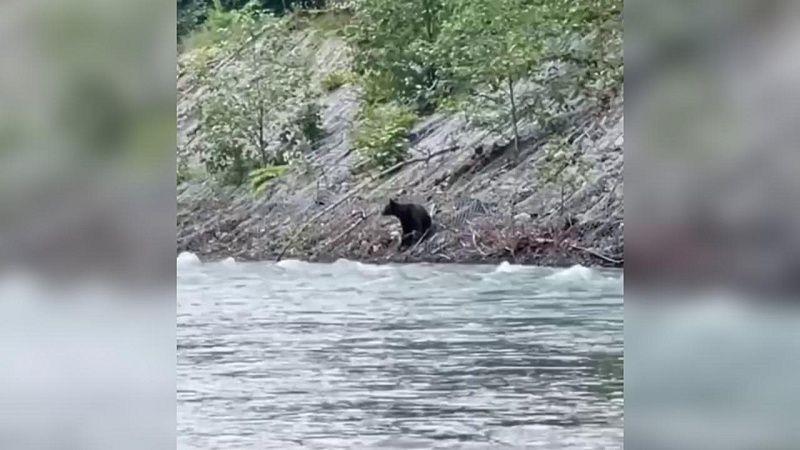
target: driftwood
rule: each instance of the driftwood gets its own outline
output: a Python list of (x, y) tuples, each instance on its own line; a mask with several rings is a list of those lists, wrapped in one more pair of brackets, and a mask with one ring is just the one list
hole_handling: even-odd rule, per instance
[(414, 163), (430, 160), (433, 157), (452, 152), (458, 149), (458, 146), (452, 146), (447, 148), (422, 157), (415, 158), (405, 161), (396, 164), (374, 176), (373, 176), (359, 184), (335, 202), (307, 220), (298, 228), (276, 258), (276, 261), (280, 261), (285, 254), (297, 240), (301, 234), (309, 225), (347, 200), (364, 188), (370, 184), (386, 175), (390, 174), (401, 168)]
[(426, 239), (431, 236), (433, 226), (431, 226), (424, 232), (410, 248), (407, 252), (409, 255), (413, 254), (413, 251)]
[(328, 243), (326, 247), (330, 247), (339, 242), (342, 238), (348, 234), (356, 227), (365, 221), (369, 217), (362, 209), (358, 214), (359, 216), (358, 220)]
[[(620, 265), (624, 263), (624, 260), (618, 260), (587, 248), (574, 244), (568, 244), (569, 248), (587, 253), (588, 254), (604, 260), (613, 264)], [(556, 244), (560, 243), (556, 240), (547, 238), (536, 238), (534, 241), (538, 243), (543, 243)]]
[(472, 236), (472, 240), (474, 247), (481, 255), (481, 256), (486, 257), (486, 253), (482, 250), (478, 243), (477, 244), (476, 234), (471, 228), (470, 231)]
[(586, 253), (594, 256), (616, 265), (622, 265), (624, 262), (624, 260), (618, 260), (594, 251), (590, 249), (582, 247), (575, 245), (570, 245), (571, 248), (577, 250), (582, 251)]

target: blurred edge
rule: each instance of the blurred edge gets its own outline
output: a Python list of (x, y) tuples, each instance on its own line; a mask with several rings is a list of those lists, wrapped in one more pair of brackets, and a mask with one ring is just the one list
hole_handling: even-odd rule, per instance
[(800, 176), (800, 119), (800, 9), (798, 2), (777, 0), (705, 0), (691, 1), (625, 0), (626, 133), (625, 164), (626, 249), (625, 366), (625, 444), (628, 450), (795, 449), (800, 438), (795, 407), (800, 397), (796, 374), (800, 371), (800, 315), (796, 306), (800, 284)]
[[(8, 0), (0, 4), (0, 296), (3, 302), (0, 388), (0, 445), (4, 448), (83, 446), (86, 441), (152, 448), (171, 439), (163, 431), (174, 432), (174, 388), (164, 376), (174, 372), (174, 245), (175, 5), (164, 1)], [(794, 376), (800, 367), (797, 311), (753, 309), (732, 301), (738, 295), (764, 300), (777, 295), (796, 300), (800, 277), (800, 238), (798, 120), (800, 26), (797, 2), (774, 0), (700, 0), (693, 2), (630, 0), (626, 2), (627, 147), (626, 152), (627, 264), (626, 351), (626, 438), (629, 449), (794, 448), (798, 435), (793, 405), (800, 399)], [(84, 288), (67, 291), (41, 284), (45, 280), (113, 279), (134, 290)], [(657, 288), (674, 291), (703, 287), (720, 293), (694, 296), (703, 304), (675, 308), (664, 306), (679, 296), (655, 295)], [(138, 301), (158, 297), (168, 308), (107, 308), (97, 301), (111, 298)], [(168, 288), (155, 296), (143, 293), (144, 286)], [(51, 300), (76, 306), (56, 310)], [(27, 271), (38, 276), (9, 278)], [(157, 400), (157, 414), (147, 399)]]
[(52, 0), (14, 1), (0, 3), (0, 271), (29, 269), (52, 278), (96, 277), (126, 283), (171, 285), (174, 281), (175, 171), (175, 3), (150, 0), (132, 2), (82, 0), (66, 2)]
[(796, 89), (800, 73), (800, 9), (797, 2), (774, 0), (704, 0), (692, 2), (632, 0), (625, 3), (625, 27), (627, 145), (626, 150), (626, 274), (630, 288), (729, 287), (753, 293), (796, 296), (800, 283), (800, 177), (796, 174), (800, 166), (800, 90)]
[(170, 1), (46, 0), (7, 0), (0, 3), (0, 448), (175, 448), (175, 51), (175, 3)]

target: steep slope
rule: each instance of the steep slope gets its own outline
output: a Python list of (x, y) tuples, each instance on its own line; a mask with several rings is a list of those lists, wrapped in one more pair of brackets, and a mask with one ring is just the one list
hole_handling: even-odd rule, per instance
[[(308, 168), (285, 174), (263, 198), (254, 198), (246, 187), (235, 189), (221, 187), (211, 181), (188, 182), (178, 186), (178, 251), (192, 251), (212, 258), (230, 256), (246, 259), (271, 259), (286, 249), (285, 257), (325, 260), (341, 258), (375, 261), (419, 261), (494, 262), (502, 260), (542, 264), (622, 265), (623, 241), (623, 102), (621, 93), (605, 107), (576, 112), (567, 116), (568, 127), (560, 132), (581, 149), (590, 166), (575, 192), (562, 199), (562, 191), (538, 179), (537, 166), (543, 163), (541, 148), (552, 137), (537, 129), (536, 123), (520, 122), (521, 148), (519, 158), (510, 158), (510, 130), (482, 130), (468, 127), (461, 115), (436, 114), (420, 121), (413, 129), (408, 165), (382, 178), (370, 181), (365, 175), (352, 174), (360, 159), (350, 144), (359, 106), (359, 90), (347, 84), (322, 98), (325, 138), (308, 157)], [(431, 211), (438, 230), (430, 240), (403, 254), (397, 254), (399, 225), (395, 220), (378, 215), (390, 196), (422, 203)], [(312, 30), (298, 34), (299, 45), (310, 45), (315, 52), (319, 76), (347, 64), (347, 46), (336, 36), (315, 36)], [(191, 115), (191, 106), (202, 93), (187, 79), (178, 79), (179, 148), (203, 137)], [(235, 57), (221, 63), (237, 64)]]

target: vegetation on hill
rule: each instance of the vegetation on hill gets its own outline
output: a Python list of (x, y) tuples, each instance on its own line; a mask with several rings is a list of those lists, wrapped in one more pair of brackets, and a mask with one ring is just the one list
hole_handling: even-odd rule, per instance
[[(354, 146), (370, 168), (381, 170), (406, 158), (409, 133), (417, 119), (437, 111), (465, 115), (469, 123), (493, 130), (511, 128), (512, 153), (519, 155), (520, 133), (516, 126), (524, 118), (557, 133), (565, 115), (592, 105), (604, 105), (622, 86), (622, 0), (358, 0), (349, 2), (273, 0), (179, 0), (178, 5), (178, 30), (183, 52), (178, 75), (190, 78), (204, 92), (194, 111), (204, 138), (199, 143), (179, 150), (179, 170), (187, 171), (191, 161), (199, 162), (207, 173), (227, 183), (242, 184), (255, 169), (270, 174), (269, 180), (283, 172), (267, 168), (300, 165), (324, 133), (320, 120), (320, 97), (344, 85), (358, 84), (362, 106)], [(344, 38), (353, 52), (348, 70), (317, 75), (308, 45), (299, 43), (298, 31), (330, 31)], [(585, 165), (574, 152), (556, 150), (570, 145), (564, 135), (560, 145), (550, 145), (552, 167), (541, 168), (553, 180), (566, 180), (566, 174), (578, 171)], [(329, 13), (303, 14), (306, 9), (324, 10), (336, 4), (347, 8), (334, 20), (322, 20)]]

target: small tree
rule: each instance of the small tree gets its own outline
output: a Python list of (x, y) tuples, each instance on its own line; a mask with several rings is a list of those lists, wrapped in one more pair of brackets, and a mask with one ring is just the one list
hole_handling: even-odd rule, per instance
[(408, 147), (408, 135), (416, 120), (413, 109), (396, 103), (388, 103), (380, 105), (367, 105), (361, 113), (360, 122), (354, 141), (355, 148), (371, 167), (380, 170), (384, 170), (402, 161), (406, 158)]
[[(457, 94), (465, 98), (464, 106), (472, 113), (470, 118), (485, 125), (506, 122), (511, 124), (515, 154), (519, 154), (519, 130), (517, 126), (520, 116), (531, 114), (541, 121), (546, 104), (559, 107), (574, 102), (585, 93), (596, 95), (621, 81), (621, 0), (450, 0), (451, 10), (441, 27), (436, 46), (441, 67), (446, 68), (444, 76)], [(571, 64), (566, 73), (554, 77), (541, 68), (545, 61)], [(524, 95), (517, 89), (523, 79), (528, 81)]]
[(307, 54), (296, 46), (289, 33), (286, 19), (278, 19), (256, 14), (252, 35), (261, 35), (245, 52), (240, 63), (227, 65), (207, 79), (207, 90), (200, 103), (200, 120), (205, 139), (201, 152), (201, 159), (211, 174), (232, 171), (236, 174), (228, 179), (241, 183), (245, 173), (257, 166), (283, 165), (294, 160), (320, 136), (320, 122), (319, 109), (316, 104), (317, 93), (310, 81), (310, 61)]
[(544, 186), (551, 186), (559, 190), (560, 194), (559, 211), (560, 215), (564, 215), (566, 197), (572, 195), (580, 187), (592, 166), (586, 159), (577, 142), (570, 143), (566, 138), (560, 136), (553, 139), (543, 146), (542, 150), (543, 154), (542, 158), (537, 166), (537, 175)]
[(453, 12), (443, 24), (438, 43), (440, 58), (450, 62), (448, 75), (459, 90), (476, 91), (483, 86), (488, 87), (490, 92), (503, 92), (508, 101), (514, 138), (514, 152), (519, 155), (519, 142), (517, 98), (514, 88), (516, 81), (524, 77), (540, 57), (542, 46), (536, 31), (541, 25), (531, 2), (523, 0), (453, 0)]
[(437, 86), (438, 71), (435, 47), (443, 19), (447, 16), (446, 0), (362, 0), (356, 3), (355, 15), (349, 28), (349, 40), (356, 50), (354, 57), (354, 70), (364, 78), (368, 103), (380, 103), (394, 100), (417, 104), (419, 110), (430, 110)]

